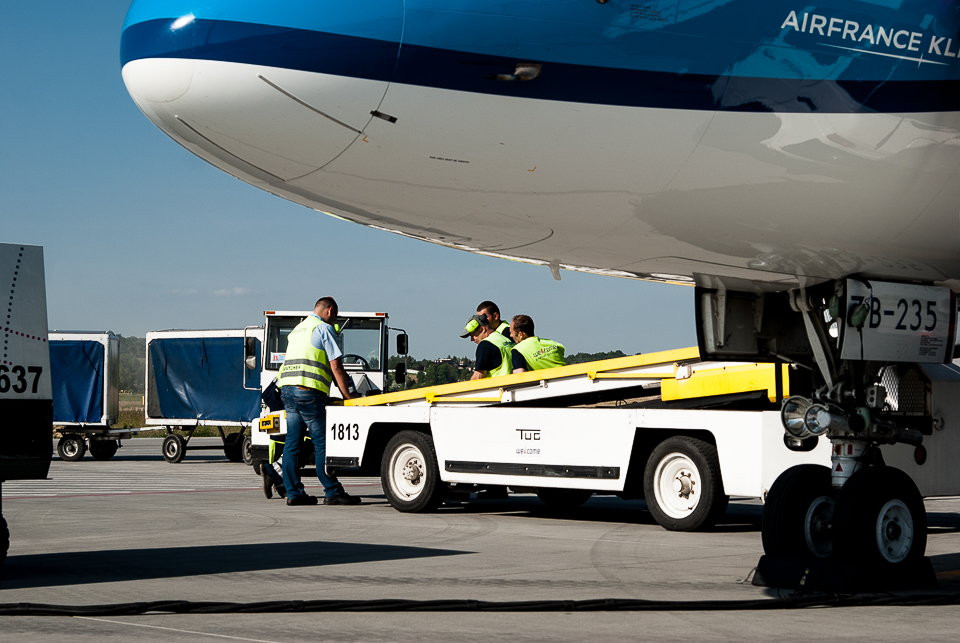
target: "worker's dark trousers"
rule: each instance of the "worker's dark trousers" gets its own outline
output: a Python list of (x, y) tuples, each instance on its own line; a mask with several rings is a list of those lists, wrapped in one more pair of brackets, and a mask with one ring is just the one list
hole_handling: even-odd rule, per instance
[(325, 407), (327, 395), (313, 389), (305, 389), (291, 385), (281, 387), (281, 395), (286, 413), (286, 426), (287, 430), (282, 458), (283, 481), (289, 499), (305, 494), (304, 487), (299, 477), (300, 455), (305, 433), (310, 435), (315, 454), (317, 476), (324, 489), (324, 495), (328, 498), (344, 492), (342, 485), (335, 477), (327, 476), (325, 472)]

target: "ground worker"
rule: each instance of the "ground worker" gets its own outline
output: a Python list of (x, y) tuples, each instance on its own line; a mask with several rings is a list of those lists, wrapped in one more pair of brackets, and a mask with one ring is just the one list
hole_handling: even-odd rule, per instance
[[(283, 441), (283, 437), (270, 436), (268, 451), (268, 460), (260, 466), (263, 483), (263, 493), (268, 500), (272, 498), (275, 491), (280, 498), (286, 498), (286, 493), (282, 477), (282, 456), (277, 455), (277, 444)], [(283, 411), (283, 403), (280, 390), (277, 386), (277, 379), (276, 378), (261, 392), (261, 402), (269, 412)]]
[(490, 326), (494, 331), (503, 335), (512, 341), (514, 341), (510, 333), (510, 325), (501, 319), (501, 313), (499, 307), (492, 301), (486, 300), (477, 305), (476, 315), (486, 315)]
[(325, 473), (325, 408), (330, 390), (331, 380), (335, 380), (345, 401), (351, 397), (349, 379), (342, 365), (342, 352), (338, 344), (333, 326), (338, 314), (338, 305), (332, 297), (324, 297), (316, 301), (314, 312), (290, 332), (284, 361), (279, 371), (277, 380), (286, 413), (287, 428), (282, 461), (283, 481), (287, 496), (286, 502), (288, 506), (317, 504), (317, 498), (306, 494), (299, 473), (300, 460), (299, 455), (305, 433), (310, 435), (315, 454), (316, 474), (324, 489), (324, 504), (337, 505), (354, 505), (360, 503), (360, 498), (346, 494), (339, 480)]
[(534, 323), (531, 317), (521, 314), (513, 317), (510, 324), (512, 337), (517, 341), (511, 352), (512, 373), (519, 373), (566, 365), (565, 356), (565, 349), (563, 345), (555, 341), (534, 336)]
[(483, 315), (473, 315), (467, 322), (464, 328), (464, 333), (459, 336), (463, 338), (470, 337), (477, 345), (474, 369), (471, 380), (510, 374), (511, 370), (511, 363), (510, 352), (514, 345), (509, 339), (494, 330), (485, 314)]

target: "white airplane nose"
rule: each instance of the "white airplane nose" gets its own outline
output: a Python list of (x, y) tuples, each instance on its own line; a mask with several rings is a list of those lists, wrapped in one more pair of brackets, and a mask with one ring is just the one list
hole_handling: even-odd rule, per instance
[(396, 21), (396, 39), (364, 39), (323, 31), (323, 25), (313, 29), (272, 27), (264, 24), (208, 19), (189, 14), (176, 18), (143, 20), (126, 26), (122, 47), (123, 77), (127, 89), (142, 111), (161, 129), (190, 150), (232, 174), (243, 174), (265, 182), (287, 181), (309, 174), (333, 160), (361, 135), (385, 93), (399, 46), (399, 17)]
[(254, 169), (283, 180), (297, 178), (324, 166), (350, 145), (362, 131), (386, 90), (388, 83), (243, 64), (201, 60), (159, 58), (132, 61), (123, 68), (123, 77), (129, 92), (141, 109), (154, 123), (179, 142), (219, 166), (226, 165), (247, 173)]

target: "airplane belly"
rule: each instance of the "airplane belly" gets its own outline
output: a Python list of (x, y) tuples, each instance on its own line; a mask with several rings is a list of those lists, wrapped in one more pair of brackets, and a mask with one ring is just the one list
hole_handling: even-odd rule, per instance
[(511, 3), (374, 0), (352, 3), (168, 2), (138, 0), (128, 14), (121, 45), (124, 80), (137, 103), (152, 120), (187, 148), (237, 177), (291, 200), (370, 226), (466, 250), (565, 268), (632, 277), (711, 284), (715, 278), (740, 289), (779, 289), (851, 275), (938, 282), (960, 288), (960, 120), (954, 11), (934, 0), (897, 8), (866, 0), (843, 0), (831, 9), (801, 10), (785, 3), (669, 3), (656, 7), (591, 2)]
[[(689, 245), (674, 248), (681, 257), (693, 251), (706, 261), (751, 270), (786, 273), (816, 281), (858, 273), (889, 278), (947, 281), (960, 270), (960, 206), (960, 113), (910, 114), (770, 114), (718, 113), (697, 147), (667, 189), (648, 200), (644, 223)], [(622, 268), (640, 272), (661, 268), (659, 258), (650, 257)], [(718, 274), (707, 265), (697, 271)]]
[(709, 275), (736, 277), (777, 289), (796, 282), (796, 275), (816, 281), (858, 273), (942, 281), (960, 269), (954, 248), (960, 240), (958, 135), (960, 114), (840, 115), (700, 112), (693, 110), (645, 109), (506, 98), (392, 84), (380, 109), (397, 121), (374, 120), (348, 150), (325, 169), (289, 182), (352, 220), (447, 245), (567, 267), (673, 280)]
[[(350, 203), (355, 209), (345, 213), (351, 219), (435, 241), (548, 262), (578, 254), (581, 247), (630, 217), (624, 206), (644, 194), (660, 191), (694, 147), (696, 131), (705, 127), (711, 115), (697, 112), (675, 113), (651, 111), (642, 123), (635, 123), (635, 114), (616, 108), (496, 97), (392, 84), (380, 110), (397, 119), (394, 123), (375, 118), (351, 148), (324, 170), (291, 182), (332, 203)], [(616, 243), (604, 250), (602, 262), (596, 254), (582, 253), (585, 266), (632, 260), (645, 239), (637, 239), (628, 248)], [(654, 146), (659, 154), (641, 153), (642, 146)]]

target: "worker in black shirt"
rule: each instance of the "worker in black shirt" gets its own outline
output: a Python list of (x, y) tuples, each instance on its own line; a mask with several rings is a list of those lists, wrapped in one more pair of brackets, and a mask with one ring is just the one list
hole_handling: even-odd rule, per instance
[(490, 324), (486, 315), (474, 315), (466, 322), (461, 338), (469, 338), (477, 344), (475, 364), (471, 380), (510, 374), (512, 369), (511, 351), (514, 343), (496, 331)]

